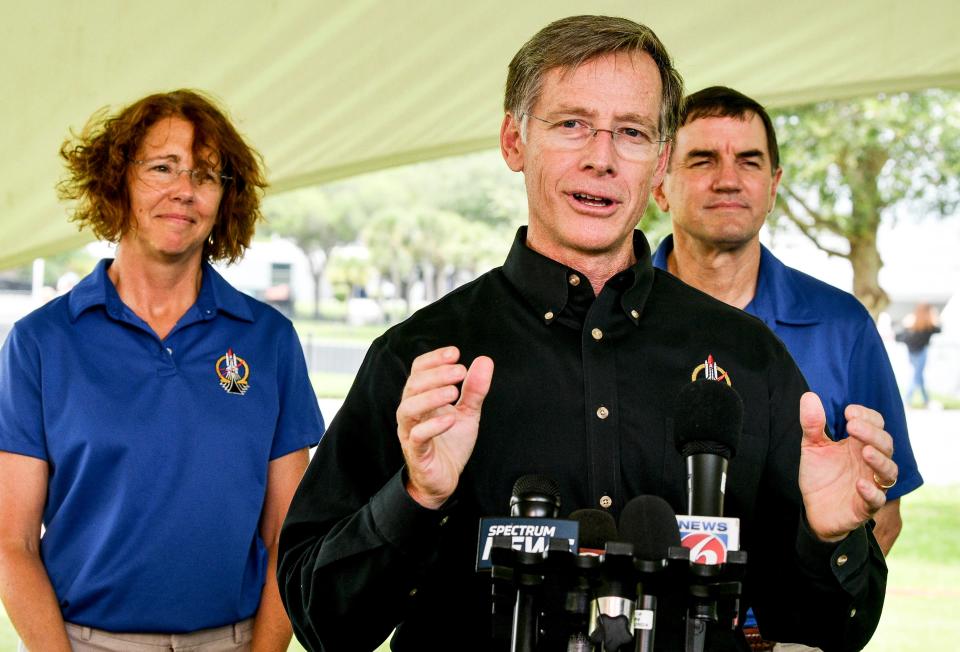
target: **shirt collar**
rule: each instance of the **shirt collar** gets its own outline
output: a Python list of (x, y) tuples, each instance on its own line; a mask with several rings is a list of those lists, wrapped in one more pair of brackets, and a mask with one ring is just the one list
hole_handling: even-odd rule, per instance
[[(776, 322), (787, 324), (802, 325), (820, 323), (820, 319), (795, 283), (790, 269), (761, 244), (761, 252), (755, 296), (743, 310), (762, 319), (769, 324)], [(653, 257), (653, 266), (666, 271), (668, 267), (668, 258), (674, 247), (673, 235), (670, 234), (662, 241)]]
[(664, 271), (668, 271), (668, 258), (674, 247), (673, 238), (673, 234), (668, 234), (660, 244), (653, 255), (652, 262), (653, 266)]
[[(518, 231), (503, 268), (505, 276), (547, 324), (553, 323), (563, 311), (569, 299), (569, 279), (572, 274), (587, 282), (584, 274), (538, 253), (526, 245), (527, 226), (522, 226)], [(633, 243), (637, 263), (626, 270), (633, 277), (622, 292), (620, 304), (626, 315), (634, 324), (638, 323), (653, 282), (653, 274), (649, 244), (640, 230), (634, 230)], [(605, 290), (619, 283), (608, 283)], [(614, 279), (622, 279), (622, 274), (618, 274)]]
[[(123, 304), (113, 283), (106, 272), (114, 259), (102, 259), (90, 274), (79, 282), (70, 292), (68, 302), (70, 317), (73, 322), (85, 311), (97, 306), (103, 306), (110, 315), (116, 318), (122, 313)], [(201, 288), (194, 306), (203, 318), (211, 318), (220, 311), (246, 321), (253, 321), (253, 316), (249, 306), (242, 294), (227, 283), (209, 263), (203, 262)]]

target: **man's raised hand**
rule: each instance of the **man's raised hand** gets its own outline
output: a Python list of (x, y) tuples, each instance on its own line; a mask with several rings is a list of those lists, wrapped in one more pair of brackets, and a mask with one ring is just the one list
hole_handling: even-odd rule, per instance
[[(411, 497), (424, 507), (435, 509), (443, 505), (456, 488), (462, 471), (472, 453), (477, 437), (482, 404), (490, 388), (494, 364), (488, 356), (478, 356), (468, 368), (459, 363), (460, 351), (451, 345), (418, 356), (413, 362), (397, 412), (398, 434), (407, 468), (407, 490)], [(461, 391), (456, 385), (462, 382)]]

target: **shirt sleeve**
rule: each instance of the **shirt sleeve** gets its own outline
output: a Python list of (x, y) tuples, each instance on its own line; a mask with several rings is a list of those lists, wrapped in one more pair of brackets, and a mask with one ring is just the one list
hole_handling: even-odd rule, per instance
[(872, 319), (866, 316), (860, 335), (856, 338), (849, 361), (849, 389), (848, 404), (859, 404), (878, 411), (884, 418), (885, 428), (893, 438), (894, 449), (893, 458), (899, 469), (897, 484), (887, 492), (887, 500), (897, 499), (922, 485), (923, 481), (916, 462), (909, 437), (903, 404), (888, 355)]
[(43, 422), (43, 405), (40, 356), (37, 342), (17, 323), (10, 332), (0, 354), (0, 450), (38, 458), (44, 460), (48, 459)]
[(273, 460), (300, 449), (317, 445), (324, 432), (324, 421), (309, 376), (302, 347), (296, 332), (288, 320), (283, 320), (284, 330), (278, 336), (278, 380), (279, 412), (269, 459)]
[(762, 635), (769, 640), (804, 643), (829, 650), (860, 650), (869, 641), (879, 621), (886, 585), (887, 570), (882, 553), (869, 527), (861, 526), (835, 545), (819, 542), (806, 525), (798, 479), (801, 433), (798, 416), (799, 397), (807, 386), (792, 361), (786, 360), (771, 370), (771, 416), (772, 442), (762, 487), (757, 499), (756, 521), (763, 535), (750, 551), (748, 577), (751, 601)]
[(396, 411), (408, 371), (406, 365), (377, 341), (373, 344), (348, 395), (316, 453), (293, 500), (281, 534), (278, 571), (280, 592), (298, 638), (314, 650), (372, 649), (384, 641), (409, 608), (419, 579), (435, 558), (437, 537), (446, 512), (425, 509), (410, 498), (404, 487), (402, 455), (396, 433)]

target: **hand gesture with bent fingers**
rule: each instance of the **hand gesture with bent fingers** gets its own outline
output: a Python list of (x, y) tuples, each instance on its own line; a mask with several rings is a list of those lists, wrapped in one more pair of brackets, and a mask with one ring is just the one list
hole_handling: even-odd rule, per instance
[[(419, 504), (432, 509), (440, 508), (456, 489), (460, 475), (472, 452), (477, 438), (482, 403), (489, 390), (493, 372), (493, 360), (484, 356), (476, 357), (469, 369), (458, 363), (460, 351), (451, 345), (418, 356), (414, 361), (397, 410), (398, 434), (408, 472), (407, 491)], [(462, 391), (455, 386), (462, 382)]]
[(800, 421), (803, 430), (799, 476), (799, 483), (810, 528), (822, 541), (838, 541), (871, 518), (886, 502), (885, 491), (896, 482), (898, 468), (891, 458), (893, 452), (892, 437), (883, 429), (884, 421), (880, 413), (858, 405), (850, 405), (845, 409), (848, 437), (839, 441), (832, 441), (825, 433), (826, 417), (820, 400), (813, 392), (807, 392), (800, 399)]

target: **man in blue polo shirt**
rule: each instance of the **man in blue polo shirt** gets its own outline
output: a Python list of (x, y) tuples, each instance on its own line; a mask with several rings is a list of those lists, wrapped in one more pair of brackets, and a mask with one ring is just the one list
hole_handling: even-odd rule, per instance
[(193, 91), (177, 91), (145, 97), (110, 117), (100, 113), (60, 150), (71, 176), (59, 187), (63, 196), (77, 200), (73, 219), (118, 245), (115, 259), (103, 261), (69, 293), (50, 302), (14, 324), (0, 356), (0, 597), (21, 640), (21, 649), (33, 652), (170, 650), (284, 652), (292, 632), (279, 598), (275, 569), (279, 528), (307, 462), (307, 449), (318, 442), (324, 427), (298, 339), (290, 321), (272, 308), (231, 288), (210, 265), (211, 260), (239, 260), (252, 238), (264, 180), (259, 159), (212, 101)]
[[(875, 516), (874, 535), (886, 555), (901, 531), (900, 497), (923, 484), (909, 441), (903, 407), (886, 351), (868, 311), (853, 296), (783, 264), (759, 243), (759, 232), (774, 203), (781, 172), (775, 131), (769, 116), (759, 103), (727, 87), (710, 87), (686, 97), (664, 181), (652, 193), (660, 208), (672, 215), (673, 231), (654, 253), (653, 265), (672, 273), (691, 286), (762, 319), (783, 341), (812, 388), (822, 399), (831, 433), (838, 439), (846, 436), (845, 407), (856, 403), (879, 411), (894, 442), (893, 458), (899, 468), (899, 478), (887, 490), (887, 502)], [(752, 641), (760, 641), (751, 611), (743, 628)], [(799, 644), (777, 644), (778, 651), (811, 649)]]
[(894, 460), (900, 469), (896, 485), (887, 490), (887, 504), (877, 513), (874, 534), (887, 554), (901, 530), (899, 498), (923, 484), (909, 442), (903, 406), (885, 348), (869, 313), (853, 296), (783, 264), (759, 243), (759, 231), (774, 203), (781, 172), (776, 136), (768, 114), (759, 103), (727, 87), (710, 87), (687, 97), (664, 182), (652, 193), (661, 209), (671, 214), (674, 235), (666, 238), (656, 251), (652, 264), (673, 274), (686, 283), (762, 319), (785, 343), (811, 387), (822, 398), (831, 432), (838, 438), (846, 437), (844, 411), (849, 404), (860, 404), (881, 412), (894, 442)]

